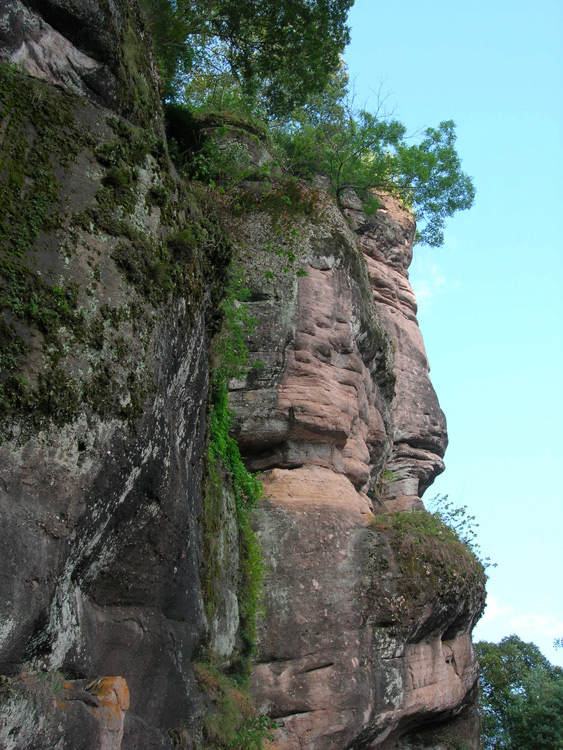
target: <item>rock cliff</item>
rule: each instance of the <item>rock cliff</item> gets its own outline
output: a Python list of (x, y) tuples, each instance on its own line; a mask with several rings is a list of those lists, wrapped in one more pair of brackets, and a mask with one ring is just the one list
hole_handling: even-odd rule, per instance
[(422, 546), (407, 553), (398, 542), (388, 521), (399, 511), (422, 508), (420, 496), (443, 467), (442, 458), (447, 443), (445, 421), (428, 376), (429, 368), (416, 318), (416, 305), (407, 274), (414, 234), (413, 218), (393, 198), (381, 195), (381, 208), (374, 217), (366, 217), (352, 195), (345, 202), (344, 215), (320, 193), (302, 195), (304, 214), (293, 218), (292, 250), (307, 275), (268, 285), (263, 282), (263, 264), (273, 264), (259, 249), (280, 238), (269, 213), (258, 209), (245, 219), (245, 263), (252, 295), (249, 305), (258, 322), (251, 348), (265, 366), (233, 385), (232, 400), (237, 416), (236, 437), (249, 466), (262, 472), (266, 498), (257, 522), (267, 562), (266, 616), (262, 626), (258, 663), (252, 674), (253, 691), (263, 710), (282, 722), (273, 748), (355, 748), (428, 746), (416, 727), (459, 714), (470, 697), (478, 675), (469, 633), (482, 607), (483, 591), (479, 571), (455, 556), (449, 562)]
[[(375, 216), (366, 216), (352, 193), (338, 207), (324, 190), (278, 177), (243, 182), (232, 201), (180, 180), (169, 163), (148, 38), (133, 3), (126, 1), (71, 3), (64, 0), (8, 0), (0, 11), (1, 167), (1, 353), (0, 536), (0, 747), (12, 750), (230, 747), (218, 727), (228, 691), (241, 716), (253, 717), (246, 698), (223, 681), (252, 655), (250, 687), (256, 707), (279, 722), (269, 746), (275, 750), (478, 747), (474, 700), (477, 669), (470, 633), (484, 602), (483, 573), (476, 561), (422, 512), (421, 496), (443, 467), (447, 428), (431, 383), (408, 273), (415, 227), (409, 212), (387, 195)], [(260, 472), (265, 494), (254, 522), (265, 560), (264, 618), (258, 622), (258, 652), (251, 655), (244, 591), (244, 533), (231, 471), (214, 469), (209, 459), (210, 343), (220, 327), (227, 266), (234, 259), (243, 273), (256, 326), (246, 341), (256, 367), (230, 382), (230, 403), (236, 415), (232, 431), (247, 469)], [(254, 147), (257, 167), (268, 157), (262, 143)]]

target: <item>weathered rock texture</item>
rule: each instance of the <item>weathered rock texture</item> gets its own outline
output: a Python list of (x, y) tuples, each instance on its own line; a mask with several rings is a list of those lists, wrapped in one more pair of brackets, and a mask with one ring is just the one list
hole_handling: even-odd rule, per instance
[(141, 15), (136, 4), (122, 0), (70, 2), (66, 0), (6, 0), (0, 9), (0, 59), (19, 65), (29, 73), (94, 101), (128, 118), (137, 125), (153, 123), (160, 110), (156, 75), (150, 52), (150, 38), (145, 33)]
[[(457, 557), (428, 543), (420, 565), (382, 513), (423, 507), (419, 497), (443, 468), (445, 421), (432, 388), (408, 275), (414, 229), (412, 218), (395, 200), (382, 196), (382, 209), (368, 218), (352, 194), (341, 211), (324, 191), (277, 178), (243, 184), (227, 242), (204, 191), (183, 185), (171, 170), (164, 144), (156, 84), (143, 27), (130, 0), (74, 3), (63, 0), (8, 0), (0, 11), (0, 57), (20, 64), (31, 76), (1, 64), (0, 70), (2, 159), (0, 167), (2, 249), (0, 296), (2, 341), (0, 479), (0, 704), (0, 747), (12, 750), (125, 750), (201, 746), (203, 714), (216, 710), (194, 677), (194, 661), (205, 646), (228, 666), (244, 644), (240, 623), (239, 533), (236, 504), (227, 474), (205, 478), (209, 337), (217, 323), (217, 304), (235, 240), (258, 324), (249, 342), (252, 358), (264, 364), (230, 386), (237, 420), (233, 431), (248, 468), (262, 472), (266, 498), (256, 522), (267, 565), (265, 618), (260, 627), (260, 651), (251, 676), (257, 705), (281, 722), (272, 746), (276, 750), (344, 750), (348, 748), (449, 748), (452, 736), (477, 747), (474, 702), (476, 663), (469, 633), (483, 605), (482, 579), (460, 575)], [(258, 167), (269, 156), (253, 135), (243, 140)], [(286, 273), (287, 253), (297, 256)]]
[[(0, 748), (172, 748), (171, 730), (196, 725), (205, 707), (192, 670), (192, 660), (209, 630), (200, 584), (203, 555), (201, 516), (208, 374), (208, 293), (222, 273), (211, 270), (223, 246), (192, 197), (175, 180), (150, 112), (143, 130), (89, 100), (1, 65), (2, 251), (1, 279), (2, 337), (0, 481), (0, 674), (9, 675), (0, 702)], [(116, 18), (113, 25), (90, 28), (93, 48), (115, 30)], [(115, 109), (131, 114), (125, 98)], [(86, 10), (73, 3), (73, 13)]]
[(396, 377), (395, 395), (392, 404), (393, 426), (393, 453), (387, 468), (394, 473), (393, 482), (387, 482), (385, 489), (386, 505), (401, 509), (408, 507), (410, 498), (420, 497), (444, 467), (442, 460), (447, 444), (445, 420), (429, 377), (429, 367), (421, 334), (416, 319), (416, 301), (408, 280), (408, 268), (412, 259), (412, 244), (415, 233), (414, 221), (408, 211), (390, 196), (380, 195), (381, 207), (374, 217), (366, 217), (354, 201), (345, 203), (344, 213), (350, 220), (360, 239), (360, 246), (366, 262), (378, 313), (394, 345), (394, 370)]
[(268, 566), (266, 619), (263, 625), (259, 663), (253, 673), (253, 690), (262, 708), (283, 723), (272, 746), (278, 750), (416, 746), (417, 725), (443, 722), (471, 703), (477, 672), (470, 631), (482, 608), (482, 584), (437, 586), (422, 577), (413, 588), (388, 534), (370, 528), (374, 513), (424, 507), (419, 497), (443, 467), (442, 458), (447, 443), (445, 421), (428, 376), (428, 365), (416, 318), (416, 301), (407, 280), (415, 226), (410, 214), (391, 198), (382, 196), (382, 207), (374, 217), (367, 217), (349, 195), (345, 210), (350, 223), (321, 195), (303, 193), (303, 209), (315, 205), (311, 216), (292, 217), (298, 236), (285, 238), (308, 275), (273, 284), (264, 283), (263, 266), (280, 264), (275, 255), (261, 260), (258, 249), (280, 237), (262, 203), (245, 221), (247, 270), (253, 296), (249, 306), (259, 322), (251, 346), (264, 366), (233, 387), (231, 398), (237, 414), (237, 439), (249, 466), (261, 471), (267, 497), (258, 524)]

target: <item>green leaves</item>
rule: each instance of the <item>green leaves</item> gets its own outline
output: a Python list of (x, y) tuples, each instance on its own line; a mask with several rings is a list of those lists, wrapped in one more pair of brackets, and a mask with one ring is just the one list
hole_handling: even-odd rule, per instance
[(455, 149), (455, 126), (453, 121), (444, 121), (436, 128), (428, 128), (418, 143), (412, 143), (403, 124), (385, 113), (356, 110), (349, 92), (347, 74), (342, 68), (322, 93), (310, 99), (306, 106), (295, 112), (278, 130), (277, 137), (288, 158), (290, 170), (301, 177), (326, 176), (336, 197), (340, 199), (347, 190), (354, 190), (363, 202), (367, 213), (374, 211), (373, 192), (384, 191), (397, 195), (408, 206), (412, 207), (421, 227), (418, 238), (420, 242), (436, 246), (442, 244), (445, 219), (457, 212), (471, 207), (475, 194), (471, 179), (461, 170), (461, 161)]
[(475, 191), (471, 178), (461, 170), (461, 161), (455, 149), (456, 138), (454, 121), (448, 120), (440, 123), (438, 129), (428, 128), (425, 132), (425, 137), (419, 144), (408, 146), (401, 144), (397, 148), (399, 179), (402, 183), (408, 201), (412, 202), (417, 220), (424, 221), (425, 225), (420, 233), (420, 241), (433, 246), (443, 244), (443, 229), (446, 218), (452, 216), (456, 211), (468, 209), (472, 206), (475, 196)]
[(481, 667), (480, 679), (481, 691), (482, 739), (484, 750), (544, 750), (548, 748), (555, 750), (563, 747), (563, 670), (558, 667), (553, 667), (534, 643), (526, 643), (516, 636), (504, 637), (498, 644), (483, 642), (475, 644)]
[(470, 515), (467, 506), (456, 506), (454, 502), (449, 499), (448, 495), (436, 495), (427, 502), (427, 507), (430, 513), (451, 529), (452, 529), (460, 541), (467, 546), (479, 561), (485, 570), (489, 567), (496, 567), (496, 563), (492, 563), (489, 557), (483, 557), (481, 547), (477, 540), (479, 524), (476, 521), (475, 516)]
[(164, 97), (168, 99), (179, 96), (186, 78), (198, 72), (212, 70), (215, 75), (230, 74), (241, 83), (246, 96), (254, 100), (261, 99), (269, 113), (286, 113), (304, 102), (310, 94), (321, 91), (339, 64), (339, 56), (350, 39), (345, 17), (354, 0), (287, 0), (283, 3), (273, 0), (200, 0), (197, 4), (187, 0), (142, 0), (155, 43), (155, 53), (163, 82)]

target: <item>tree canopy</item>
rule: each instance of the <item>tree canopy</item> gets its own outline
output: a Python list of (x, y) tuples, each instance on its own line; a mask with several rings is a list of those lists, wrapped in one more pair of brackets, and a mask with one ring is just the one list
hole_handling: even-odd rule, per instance
[(270, 113), (288, 112), (305, 101), (310, 94), (322, 91), (333, 72), (338, 68), (340, 55), (349, 40), (349, 31), (345, 21), (353, 0), (206, 0), (141, 0), (151, 28), (166, 98), (173, 98), (181, 93), (182, 83), (186, 76), (210, 68), (217, 74), (227, 71), (239, 80), (250, 97), (260, 94)]
[[(354, 107), (346, 69), (339, 56), (350, 36), (345, 17), (354, 0), (206, 0), (142, 0), (155, 42), (155, 49), (168, 105), (168, 124), (195, 114), (219, 110), (251, 122), (260, 119), (279, 149), (285, 171), (302, 178), (326, 177), (337, 200), (348, 190), (356, 191), (369, 214), (377, 207), (377, 191), (393, 193), (414, 211), (418, 226), (418, 241), (436, 246), (442, 244), (446, 218), (473, 205), (475, 190), (471, 179), (463, 170), (456, 149), (455, 123), (448, 119), (411, 137), (402, 123), (378, 106), (374, 112)], [(213, 180), (213, 165), (197, 132), (197, 120), (192, 120), (191, 142), (179, 148), (187, 176), (199, 178), (203, 172)], [(185, 109), (185, 116), (175, 106), (175, 100)], [(173, 138), (187, 140), (175, 130)], [(205, 169), (195, 169), (204, 162)]]
[(377, 107), (376, 113), (355, 108), (345, 70), (341, 69), (320, 94), (311, 97), (306, 105), (295, 111), (280, 127), (278, 137), (289, 158), (291, 168), (299, 175), (325, 174), (337, 198), (351, 188), (363, 199), (368, 210), (374, 202), (374, 191), (379, 190), (396, 194), (413, 209), (420, 227), (418, 241), (436, 246), (442, 244), (445, 220), (457, 211), (470, 208), (474, 201), (475, 191), (471, 178), (461, 170), (461, 162), (455, 147), (456, 138), (454, 121), (442, 121), (437, 128), (428, 128), (417, 138), (408, 136), (406, 126)]
[(526, 643), (513, 634), (497, 644), (486, 642), (477, 642), (476, 647), (481, 667), (480, 678), (481, 693), (482, 741), (484, 750), (561, 750), (563, 746), (563, 669), (552, 666), (534, 643)]

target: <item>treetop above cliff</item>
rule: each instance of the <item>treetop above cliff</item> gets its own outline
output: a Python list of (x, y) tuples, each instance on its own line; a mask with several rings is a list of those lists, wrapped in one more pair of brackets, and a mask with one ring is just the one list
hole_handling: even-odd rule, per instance
[(288, 112), (305, 101), (310, 94), (321, 91), (327, 84), (330, 74), (338, 68), (340, 55), (349, 40), (349, 30), (346, 24), (347, 13), (354, 0), (288, 0), (282, 4), (274, 0), (201, 0), (195, 3), (184, 0), (141, 0), (152, 29), (156, 55), (162, 78), (165, 98), (176, 98), (180, 92), (186, 76), (194, 76), (199, 72), (212, 70), (216, 75), (227, 72), (237, 78), (248, 97), (261, 97), (271, 113)]
[[(371, 214), (378, 208), (377, 191), (396, 195), (413, 212), (419, 224), (418, 241), (434, 246), (443, 244), (445, 220), (459, 210), (470, 208), (476, 196), (472, 180), (462, 169), (456, 146), (455, 122), (448, 120), (414, 135), (380, 104), (374, 113), (355, 106), (346, 67), (339, 56), (350, 37), (345, 18), (354, 0), (294, 0), (281, 4), (272, 1), (204, 0), (196, 4), (181, 0), (141, 0), (150, 22), (168, 110), (169, 125), (174, 125), (175, 146), (184, 141), (178, 151), (187, 177), (215, 181), (213, 159), (220, 159), (224, 174), (227, 151), (205, 143), (204, 119), (212, 116), (224, 122), (247, 123), (248, 132), (266, 134), (284, 171), (306, 181), (323, 175), (337, 200), (352, 189), (359, 195), (366, 213)], [(237, 150), (236, 173), (241, 158)]]

